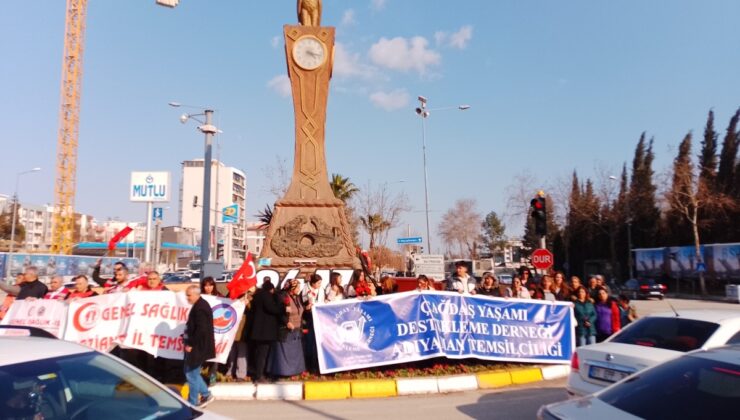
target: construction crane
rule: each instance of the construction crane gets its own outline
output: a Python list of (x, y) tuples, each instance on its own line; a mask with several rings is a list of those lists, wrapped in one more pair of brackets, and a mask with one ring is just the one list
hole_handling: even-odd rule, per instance
[(77, 154), (79, 127), (80, 95), (81, 87), (85, 24), (87, 0), (67, 0), (65, 25), (64, 48), (61, 83), (61, 102), (59, 118), (59, 128), (57, 146), (54, 211), (53, 218), (52, 253), (70, 254), (73, 244), (73, 234), (75, 226), (75, 212), (74, 207), (76, 183)]

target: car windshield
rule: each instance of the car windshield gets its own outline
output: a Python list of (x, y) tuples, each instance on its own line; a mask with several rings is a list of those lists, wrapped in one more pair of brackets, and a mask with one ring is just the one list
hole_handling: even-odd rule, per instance
[(129, 419), (188, 419), (200, 414), (184, 404), (157, 384), (112, 358), (93, 352), (34, 361), (0, 367), (0, 419), (102, 419), (106, 420)]
[(639, 417), (648, 419), (655, 418), (675, 419), (684, 418), (697, 418), (716, 419), (737, 418), (737, 410), (740, 405), (740, 366), (699, 357), (686, 356), (671, 361), (643, 373), (639, 373), (599, 394), (597, 398), (619, 409)]
[(719, 325), (714, 323), (675, 317), (668, 318), (660, 317), (647, 317), (639, 320), (623, 330), (610, 340), (612, 342), (628, 344), (632, 344), (684, 352), (700, 348), (717, 329)]

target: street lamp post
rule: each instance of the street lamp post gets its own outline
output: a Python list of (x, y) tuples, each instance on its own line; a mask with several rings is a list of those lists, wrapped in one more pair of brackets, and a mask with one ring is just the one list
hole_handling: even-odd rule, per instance
[(14, 250), (16, 223), (17, 214), (19, 202), (18, 201), (18, 194), (20, 177), (25, 174), (36, 172), (40, 171), (42, 169), (37, 167), (35, 168), (17, 173), (16, 178), (15, 188), (13, 200), (13, 209), (11, 227), (11, 235), (9, 249), (9, 254), (13, 254)]
[(466, 110), (471, 107), (468, 105), (461, 105), (454, 107), (448, 107), (432, 109), (427, 109), (427, 98), (423, 96), (417, 96), (421, 105), (415, 109), (416, 113), (421, 117), (422, 133), (422, 146), (423, 160), (424, 182), (425, 204), (426, 227), (427, 243), (427, 253), (431, 254), (432, 250), (429, 215), (428, 176), (426, 154), (426, 128), (425, 121), (430, 115), (431, 111), (447, 110), (449, 109)]
[[(211, 213), (210, 209), (211, 189), (211, 175), (213, 135), (220, 131), (212, 123), (213, 110), (206, 108), (202, 114), (183, 114), (180, 118), (181, 123), (186, 123), (190, 118), (202, 124), (197, 128), (205, 134), (204, 170), (203, 205), (201, 232), (201, 271), (200, 269), (201, 281), (205, 276), (205, 262), (210, 259), (210, 219)], [(183, 106), (182, 104), (170, 101), (169, 105), (175, 107)], [(206, 121), (200, 121), (197, 117), (204, 116)]]

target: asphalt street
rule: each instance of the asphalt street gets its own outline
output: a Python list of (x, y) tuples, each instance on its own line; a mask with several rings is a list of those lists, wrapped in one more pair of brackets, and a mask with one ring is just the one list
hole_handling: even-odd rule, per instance
[[(385, 398), (381, 399), (318, 401), (216, 401), (209, 406), (210, 411), (237, 419), (258, 418), (285, 419), (303, 418), (308, 419), (417, 419), (450, 419), (461, 418), (484, 419), (525, 419), (534, 418), (538, 409), (541, 405), (566, 399), (567, 395), (564, 388), (565, 379), (560, 379), (498, 390), (465, 392), (448, 394)], [(663, 300), (646, 300), (634, 301), (639, 316), (644, 316), (651, 313), (671, 312), (671, 304), (677, 311), (689, 309), (719, 309), (740, 310), (740, 305), (716, 302), (667, 298)]]

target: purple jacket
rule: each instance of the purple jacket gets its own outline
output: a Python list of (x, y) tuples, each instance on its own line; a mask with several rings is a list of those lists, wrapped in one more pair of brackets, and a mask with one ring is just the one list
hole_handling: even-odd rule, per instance
[(607, 302), (607, 304), (598, 303), (594, 305), (597, 317), (596, 326), (596, 332), (602, 334), (611, 335), (614, 331), (612, 323), (612, 307), (611, 302)]

